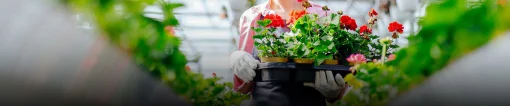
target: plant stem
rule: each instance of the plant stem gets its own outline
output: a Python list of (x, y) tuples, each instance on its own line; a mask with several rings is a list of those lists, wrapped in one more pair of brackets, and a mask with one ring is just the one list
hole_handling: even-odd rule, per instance
[(383, 65), (385, 63), (386, 53), (387, 49), (386, 51), (387, 47), (387, 45), (386, 44), (382, 44), (383, 46), (383, 50), (381, 56), (382, 56), (381, 59)]

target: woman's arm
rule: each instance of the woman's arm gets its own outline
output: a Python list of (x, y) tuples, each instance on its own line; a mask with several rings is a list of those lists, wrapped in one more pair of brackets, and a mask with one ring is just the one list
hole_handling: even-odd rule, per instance
[[(252, 9), (254, 8), (250, 8), (241, 15), (239, 23), (239, 30), (240, 34), (239, 39), (238, 48), (240, 51), (244, 51), (251, 54), (253, 53), (253, 45), (254, 47), (253, 38), (250, 37), (255, 34), (253, 33), (255, 32), (251, 31), (251, 28), (253, 24), (253, 15), (257, 15), (258, 14), (253, 14)], [(253, 83), (254, 82), (245, 82), (238, 77), (239, 76), (234, 75), (234, 90), (243, 94), (246, 94), (252, 91)]]

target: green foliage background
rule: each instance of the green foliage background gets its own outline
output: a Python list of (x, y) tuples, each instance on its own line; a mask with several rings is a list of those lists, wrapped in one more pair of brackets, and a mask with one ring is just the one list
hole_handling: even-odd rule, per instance
[(472, 4), (466, 0), (443, 0), (441, 1), (434, 1), (427, 9), (426, 15), (420, 22), (422, 29), (415, 35), (409, 37), (409, 45), (396, 53), (396, 59), (385, 64), (381, 63), (372, 63), (362, 64), (357, 68), (358, 72), (356, 76), (350, 75), (344, 79), (348, 82), (356, 87), (345, 97), (343, 101), (334, 105), (364, 106), (371, 105), (385, 105), (394, 97), (406, 92), (422, 82), (427, 78), (452, 62), (489, 42), (503, 32), (510, 30), (510, 10), (507, 5), (496, 4), (496, 2), (491, 0), (478, 1)]
[[(181, 42), (179, 38), (165, 31), (165, 27), (170, 26), (176, 26), (180, 24), (173, 14), (173, 9), (183, 6), (183, 4), (177, 3), (164, 2), (161, 0), (61, 0), (68, 8), (73, 10), (77, 13), (85, 16), (93, 22), (97, 30), (102, 33), (101, 36), (108, 39), (114, 44), (122, 48), (133, 56), (137, 63), (144, 67), (153, 75), (159, 78), (171, 88), (176, 93), (185, 97), (188, 101), (194, 105), (222, 106), (229, 105), (238, 105), (242, 100), (246, 100), (249, 96), (231, 92), (232, 83), (217, 83), (221, 78), (205, 78), (200, 74), (194, 73), (185, 69), (187, 62), (185, 55), (179, 49)], [(144, 16), (144, 8), (152, 5), (156, 5), (161, 7), (163, 11), (164, 20), (160, 21), (150, 18)]]

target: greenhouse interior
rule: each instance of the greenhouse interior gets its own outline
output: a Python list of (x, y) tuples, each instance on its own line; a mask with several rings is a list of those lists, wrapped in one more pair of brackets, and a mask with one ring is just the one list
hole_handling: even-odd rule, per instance
[(510, 105), (510, 76), (510, 23), (510, 0), (11, 0), (0, 3), (0, 56), (0, 105), (5, 106), (167, 106), (414, 106), (456, 106), (460, 105), (491, 106)]

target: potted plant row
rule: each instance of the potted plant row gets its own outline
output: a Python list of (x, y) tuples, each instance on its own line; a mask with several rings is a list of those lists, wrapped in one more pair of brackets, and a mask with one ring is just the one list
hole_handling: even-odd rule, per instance
[[(286, 23), (280, 16), (273, 14), (268, 14), (256, 23), (261, 27), (253, 27), (255, 34), (253, 37), (255, 46), (257, 49), (258, 55), (261, 61), (258, 70), (262, 74), (259, 74), (261, 81), (286, 81), (313, 82), (315, 78), (315, 71), (323, 70), (327, 70), (342, 74), (344, 76), (350, 73), (350, 65), (348, 60), (349, 56), (356, 54), (363, 54), (365, 61), (374, 58), (381, 58), (377, 54), (383, 48), (379, 42), (379, 37), (372, 34), (371, 28), (377, 19), (377, 12), (373, 9), (367, 14), (371, 17), (366, 24), (358, 28), (355, 20), (341, 12), (328, 13), (329, 9), (326, 5), (322, 9), (327, 15), (319, 16), (318, 14), (308, 13), (306, 10), (308, 2), (305, 0), (304, 10), (292, 11)], [(396, 48), (398, 46), (389, 44), (388, 47)], [(291, 30), (286, 32), (283, 30)]]

